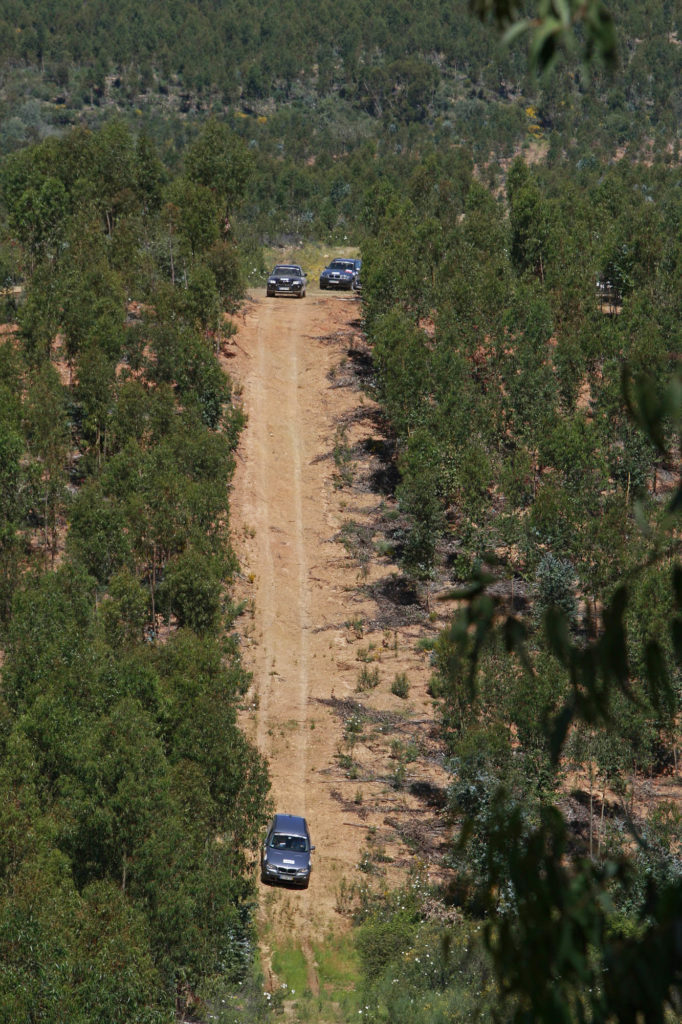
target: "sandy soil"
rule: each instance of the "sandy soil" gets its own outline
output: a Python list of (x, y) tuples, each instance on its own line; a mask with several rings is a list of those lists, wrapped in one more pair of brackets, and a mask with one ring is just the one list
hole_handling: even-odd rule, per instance
[[(394, 629), (376, 628), (380, 615), (366, 584), (396, 572), (395, 568), (377, 556), (361, 569), (339, 535), (345, 522), (366, 523), (388, 497), (370, 492), (360, 463), (341, 485), (338, 452), (370, 452), (378, 431), (372, 403), (363, 395), (349, 369), (349, 350), (363, 343), (360, 324), (361, 305), (358, 297), (310, 291), (305, 300), (270, 298), (255, 290), (237, 320), (238, 331), (224, 358), (249, 419), (240, 444), (232, 504), (233, 541), (243, 569), (240, 596), (249, 602), (250, 613), (240, 619), (245, 662), (254, 675), (242, 723), (269, 760), (275, 810), (307, 816), (315, 846), (313, 879), (307, 892), (261, 886), (261, 917), (265, 966), (268, 971), (268, 934), (281, 943), (289, 933), (301, 938), (309, 959), (309, 987), (315, 993), (317, 984), (310, 942), (347, 926), (348, 892), (367, 879), (368, 866), (385, 882), (404, 877), (417, 858), (435, 872), (445, 832), (432, 798), (432, 782), (444, 783), (427, 691), (428, 658), (414, 646), (419, 636), (434, 633), (439, 623), (403, 625)], [(379, 671), (380, 683), (368, 692), (357, 692), (358, 678), (363, 665)], [(411, 689), (404, 701), (391, 693), (391, 681), (405, 670)], [(350, 738), (347, 722), (354, 715), (362, 720), (359, 733)]]

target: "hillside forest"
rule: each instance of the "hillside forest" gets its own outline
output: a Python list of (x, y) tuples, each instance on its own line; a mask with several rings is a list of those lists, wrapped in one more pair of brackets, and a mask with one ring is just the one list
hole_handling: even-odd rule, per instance
[[(3, 653), (0, 698), (0, 1020), (116, 1024), (208, 1018), (245, 1024), (272, 1017), (257, 972), (252, 859), (269, 812), (267, 766), (237, 726), (237, 709), (250, 680), (241, 663), (233, 580), (239, 568), (229, 540), (229, 489), (243, 413), (217, 358), (249, 282), (263, 279), (265, 245), (320, 241), (360, 245), (363, 261), (363, 325), (373, 358), (365, 386), (380, 405), (396, 484), (373, 544), (418, 593), (425, 623), (439, 594), (458, 601), (451, 627), (430, 642), (432, 694), (451, 779), (444, 811), (453, 827), (447, 889), (427, 892), (417, 871), (403, 890), (364, 894), (353, 920), (364, 1019), (392, 1024), (472, 1021), (665, 1021), (679, 1019), (682, 813), (675, 802), (660, 801), (643, 817), (634, 804), (638, 783), (678, 772), (682, 642), (679, 493), (682, 176), (679, 157), (679, 3), (612, 3), (619, 64), (613, 69), (560, 49), (546, 70), (534, 69), (523, 41), (505, 48), (493, 28), (458, 2), (318, 5), (252, 3), (57, 4), (0, 2), (0, 280), (0, 632)], [(565, 808), (566, 774), (579, 767), (589, 778), (590, 836), (577, 835)]]

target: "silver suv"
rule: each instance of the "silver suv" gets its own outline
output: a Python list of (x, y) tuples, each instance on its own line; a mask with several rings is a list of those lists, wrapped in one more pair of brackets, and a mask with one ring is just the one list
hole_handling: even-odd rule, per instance
[(261, 853), (261, 881), (266, 882), (280, 882), (307, 888), (311, 871), (311, 853), (315, 848), (311, 845), (309, 831), (305, 818), (286, 814), (275, 814), (269, 829)]

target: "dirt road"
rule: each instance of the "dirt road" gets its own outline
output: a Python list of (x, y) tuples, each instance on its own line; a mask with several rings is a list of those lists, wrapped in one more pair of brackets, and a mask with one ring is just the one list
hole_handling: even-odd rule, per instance
[[(358, 864), (369, 831), (383, 828), (388, 808), (400, 814), (413, 804), (407, 793), (397, 793), (375, 767), (382, 756), (377, 738), (364, 734), (353, 751), (353, 772), (341, 758), (348, 735), (337, 703), (357, 700), (359, 640), (369, 641), (360, 624), (376, 619), (375, 602), (359, 587), (358, 567), (338, 538), (344, 522), (367, 515), (381, 498), (339, 487), (339, 431), (350, 448), (360, 446), (376, 433), (370, 405), (355, 387), (343, 385), (343, 363), (356, 340), (360, 344), (360, 302), (354, 295), (309, 293), (306, 299), (270, 299), (255, 291), (242, 312), (226, 366), (239, 390), (248, 421), (239, 450), (232, 504), (233, 541), (245, 574), (241, 596), (250, 602), (252, 618), (245, 628), (244, 658), (254, 677), (243, 725), (269, 760), (275, 810), (307, 816), (315, 845), (313, 878), (307, 892), (261, 887), (262, 920), (276, 940), (294, 933), (309, 952), (311, 941), (345, 925), (339, 913), (339, 887), (358, 878)], [(409, 636), (399, 644), (396, 634), (390, 669), (410, 666), (412, 693), (408, 704), (393, 697), (382, 665), (382, 681), (368, 697), (375, 707), (423, 721), (430, 708), (425, 691), (426, 671)], [(317, 984), (311, 955), (307, 980), (313, 993)], [(381, 656), (382, 639), (366, 647)], [(376, 564), (369, 573), (386, 573), (386, 567)]]
[(236, 356), (228, 368), (242, 389), (242, 401), (248, 420), (240, 449), (233, 495), (232, 520), (238, 554), (252, 583), (253, 637), (245, 658), (254, 675), (255, 733), (258, 747), (270, 760), (273, 802), (278, 810), (308, 816), (316, 847), (313, 882), (307, 892), (295, 893), (279, 890), (281, 896), (323, 926), (333, 913), (334, 885), (358, 861), (359, 836), (339, 841), (337, 821), (340, 807), (328, 798), (330, 771), (340, 728), (317, 699), (327, 698), (344, 683), (338, 678), (337, 649), (345, 643), (336, 634), (348, 617), (349, 591), (357, 576), (347, 562), (345, 549), (333, 539), (340, 529), (339, 500), (332, 483), (335, 466), (332, 453), (336, 421), (357, 402), (357, 395), (330, 386), (329, 375), (348, 346), (359, 311), (357, 298), (342, 295), (270, 300), (258, 292), (245, 308), (244, 321), (236, 340)]

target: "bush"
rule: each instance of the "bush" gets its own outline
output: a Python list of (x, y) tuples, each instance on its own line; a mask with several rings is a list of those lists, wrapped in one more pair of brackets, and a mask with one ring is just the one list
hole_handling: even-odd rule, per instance
[(536, 573), (536, 589), (538, 609), (540, 613), (550, 607), (554, 607), (564, 612), (572, 621), (575, 617), (577, 605), (575, 594), (576, 578), (571, 563), (549, 553), (544, 555), (539, 564)]
[(406, 673), (403, 672), (397, 673), (391, 686), (391, 692), (396, 696), (402, 699), (406, 699), (409, 693), (409, 682)]
[(214, 628), (219, 620), (221, 603), (221, 580), (216, 570), (216, 562), (194, 549), (189, 549), (167, 564), (163, 582), (159, 589), (159, 603), (168, 615), (175, 614), (179, 626), (186, 626), (198, 632), (202, 632)]
[(389, 920), (373, 920), (362, 926), (357, 933), (357, 947), (363, 972), (369, 978), (377, 977), (391, 960), (398, 960), (413, 944), (417, 929), (417, 922), (411, 919), (411, 914), (397, 912)]
[(149, 600), (138, 579), (128, 569), (123, 569), (112, 577), (109, 587), (109, 597), (100, 605), (100, 613), (108, 641), (115, 650), (127, 644), (142, 640), (145, 626), (149, 618)]
[(364, 665), (359, 674), (356, 689), (360, 693), (374, 688), (379, 684), (380, 680), (378, 667), (369, 668), (367, 665)]

